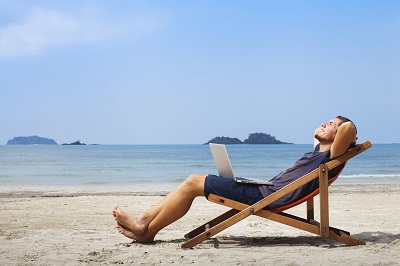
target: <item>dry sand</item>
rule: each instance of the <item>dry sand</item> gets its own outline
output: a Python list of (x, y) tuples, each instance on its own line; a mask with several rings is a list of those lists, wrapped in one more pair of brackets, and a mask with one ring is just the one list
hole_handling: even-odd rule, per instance
[[(349, 231), (354, 236), (367, 242), (366, 246), (357, 246), (353, 247), (329, 240), (283, 225), (252, 216), (227, 229), (192, 249), (183, 249), (179, 246), (184, 242), (183, 234), (223, 212), (226, 208), (209, 202), (203, 198), (196, 199), (189, 213), (180, 220), (160, 232), (155, 243), (146, 245), (135, 243), (118, 233), (111, 212), (115, 205), (119, 204), (124, 210), (137, 213), (157, 204), (167, 192), (158, 192), (143, 188), (137, 188), (132, 192), (66, 191), (51, 189), (34, 190), (9, 189), (0, 191), (0, 265), (100, 265), (104, 264), (151, 265), (189, 264), (206, 265), (213, 263), (222, 265), (400, 265), (400, 185), (374, 185), (353, 186), (333, 185), (330, 191), (330, 225)], [(305, 206), (301, 205), (293, 209), (289, 212), (301, 216), (305, 211)]]

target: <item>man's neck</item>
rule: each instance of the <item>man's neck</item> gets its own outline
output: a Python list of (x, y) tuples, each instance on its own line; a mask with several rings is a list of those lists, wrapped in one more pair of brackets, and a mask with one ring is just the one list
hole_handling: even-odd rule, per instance
[(332, 143), (320, 143), (320, 147), (319, 151), (322, 152), (326, 152), (324, 151), (330, 150), (330, 149), (332, 145)]

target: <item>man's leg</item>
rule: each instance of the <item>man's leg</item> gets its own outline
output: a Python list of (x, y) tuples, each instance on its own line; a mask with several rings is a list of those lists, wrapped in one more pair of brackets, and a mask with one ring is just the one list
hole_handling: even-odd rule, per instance
[(204, 196), (204, 182), (207, 175), (201, 174), (195, 174), (188, 177), (180, 186), (170, 193), (158, 204), (144, 213), (137, 216), (134, 216), (126, 213), (116, 207), (113, 213), (117, 222), (117, 227), (119, 232), (130, 238), (134, 239), (140, 242), (152, 242), (156, 234), (163, 228), (179, 219), (187, 213), (195, 197), (200, 196)]

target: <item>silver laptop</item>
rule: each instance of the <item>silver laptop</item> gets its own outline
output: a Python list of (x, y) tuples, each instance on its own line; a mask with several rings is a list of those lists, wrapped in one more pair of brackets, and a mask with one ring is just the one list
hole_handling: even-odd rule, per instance
[(259, 179), (239, 177), (235, 177), (230, 161), (225, 145), (221, 144), (217, 144), (211, 143), (209, 145), (213, 156), (216, 167), (218, 171), (219, 176), (226, 178), (230, 178), (235, 180), (236, 182), (241, 183), (245, 183), (265, 185), (272, 185), (272, 182), (266, 181)]

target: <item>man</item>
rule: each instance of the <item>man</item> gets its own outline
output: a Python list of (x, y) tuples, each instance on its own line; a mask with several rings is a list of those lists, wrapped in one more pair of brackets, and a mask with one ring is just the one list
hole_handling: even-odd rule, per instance
[[(117, 206), (113, 211), (113, 215), (117, 223), (117, 228), (120, 233), (129, 238), (142, 243), (149, 243), (153, 241), (155, 236), (160, 230), (184, 216), (189, 209), (195, 197), (200, 196), (207, 196), (211, 193), (245, 203), (250, 205), (273, 193), (286, 185), (317, 168), (319, 164), (324, 163), (343, 154), (356, 140), (356, 127), (347, 117), (339, 116), (325, 123), (314, 131), (314, 151), (305, 154), (290, 168), (284, 171), (271, 180), (274, 184), (270, 186), (237, 183), (231, 179), (223, 178), (218, 176), (202, 174), (194, 174), (188, 177), (182, 184), (169, 194), (158, 204), (142, 214), (134, 215), (124, 212)], [(267, 207), (273, 209), (291, 203), (301, 198), (311, 192), (318, 187), (318, 183), (314, 180)], [(334, 169), (336, 172), (341, 169)], [(330, 172), (330, 175), (335, 174)]]

